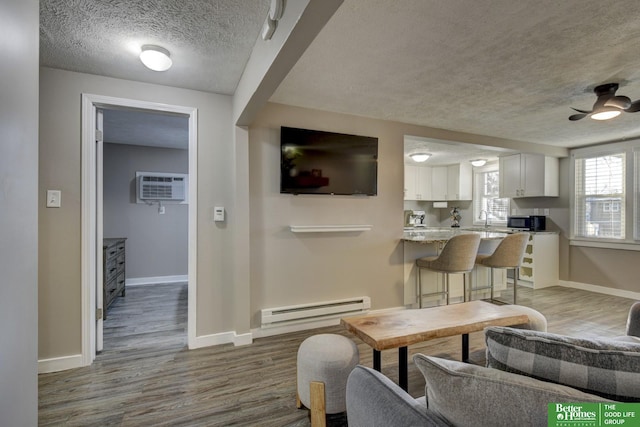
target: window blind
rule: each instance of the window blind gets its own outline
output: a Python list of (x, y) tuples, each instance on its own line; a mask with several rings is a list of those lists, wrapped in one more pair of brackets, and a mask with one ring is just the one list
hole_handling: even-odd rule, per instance
[(616, 239), (625, 239), (625, 152), (602, 155), (597, 155), (575, 159), (575, 201), (574, 234), (578, 237)]

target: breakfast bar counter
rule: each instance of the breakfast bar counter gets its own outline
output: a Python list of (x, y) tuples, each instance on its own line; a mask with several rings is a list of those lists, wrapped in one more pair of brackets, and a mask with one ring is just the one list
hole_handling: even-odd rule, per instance
[(489, 229), (469, 228), (425, 228), (417, 228), (405, 229), (403, 233), (403, 240), (405, 241), (423, 243), (429, 243), (446, 242), (455, 235), (466, 234), (480, 234), (482, 240), (500, 240), (512, 231), (505, 231)]
[[(474, 233), (481, 235), (481, 241), (478, 253), (492, 253), (504, 237), (513, 231), (506, 229), (490, 229), (473, 227), (467, 228), (417, 227), (404, 230), (402, 239), (404, 243), (404, 304), (414, 308), (418, 306), (418, 293), (416, 277), (417, 271), (415, 260), (422, 257), (438, 255), (441, 250), (449, 239), (456, 235)], [(477, 265), (470, 274), (472, 288), (484, 288), (488, 285), (490, 278), (490, 269)], [(435, 292), (437, 287), (442, 287), (442, 275), (432, 271), (423, 270), (422, 276), (425, 293)], [(461, 274), (455, 274), (451, 276), (450, 289), (450, 299), (463, 301), (463, 282)], [(498, 293), (502, 289), (506, 289), (506, 272), (502, 270), (494, 270), (495, 289)], [(425, 299), (426, 305), (438, 305), (438, 300), (429, 301)]]

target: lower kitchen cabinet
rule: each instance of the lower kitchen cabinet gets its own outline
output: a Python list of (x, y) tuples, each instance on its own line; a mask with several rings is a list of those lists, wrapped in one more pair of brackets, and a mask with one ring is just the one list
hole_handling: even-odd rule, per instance
[(559, 235), (556, 233), (546, 233), (532, 233), (527, 244), (519, 272), (519, 284), (531, 287), (535, 289), (558, 285), (559, 275)]

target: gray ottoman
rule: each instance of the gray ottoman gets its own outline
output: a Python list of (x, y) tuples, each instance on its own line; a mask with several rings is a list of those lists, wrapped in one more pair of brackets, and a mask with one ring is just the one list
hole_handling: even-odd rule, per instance
[(348, 338), (335, 334), (320, 334), (308, 338), (301, 343), (297, 355), (297, 407), (301, 409), (302, 405), (310, 409), (311, 421), (312, 426), (325, 426), (325, 415), (346, 412), (346, 384), (348, 376), (359, 361), (359, 353), (356, 344)]
[(513, 325), (514, 328), (534, 330), (535, 331), (547, 332), (547, 321), (544, 315), (532, 308), (524, 306), (518, 305), (511, 305), (510, 308), (516, 309), (521, 313), (526, 314), (529, 318), (529, 322), (525, 324), (521, 325)]

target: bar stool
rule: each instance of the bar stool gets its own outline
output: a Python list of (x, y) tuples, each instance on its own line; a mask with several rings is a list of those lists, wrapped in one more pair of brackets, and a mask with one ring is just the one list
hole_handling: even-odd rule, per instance
[(493, 269), (497, 268), (504, 269), (513, 269), (514, 273), (513, 304), (516, 304), (517, 282), (519, 268), (521, 264), (523, 255), (529, 238), (529, 233), (525, 232), (510, 234), (503, 238), (492, 254), (477, 254), (475, 263), (479, 265), (485, 266), (490, 268), (490, 285), (486, 287), (474, 289), (470, 291), (491, 288), (491, 301), (494, 301), (494, 284)]
[[(466, 274), (473, 269), (480, 241), (480, 234), (474, 233), (456, 235), (448, 240), (440, 254), (436, 256), (420, 258), (416, 260), (417, 272), (417, 278), (419, 294), (419, 305), (422, 309), (423, 296), (445, 295), (446, 299), (446, 304), (449, 305), (449, 274), (459, 273), (463, 274), (463, 300), (466, 300)], [(444, 274), (445, 280), (444, 288), (442, 292), (436, 292), (423, 295), (422, 290), (421, 269), (426, 269), (438, 272)]]

